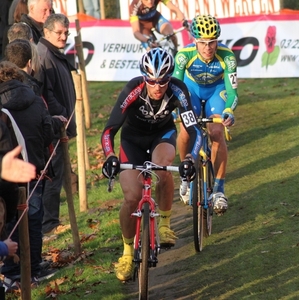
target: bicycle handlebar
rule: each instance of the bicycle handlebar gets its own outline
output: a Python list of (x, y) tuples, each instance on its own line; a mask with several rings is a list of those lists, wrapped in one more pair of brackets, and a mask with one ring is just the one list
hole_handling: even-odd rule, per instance
[(222, 123), (222, 119), (220, 118), (197, 118), (197, 122), (200, 123)]
[(145, 162), (145, 164), (143, 165), (125, 164), (120, 164), (120, 169), (125, 170), (134, 170), (132, 169), (143, 171), (149, 170), (154, 171), (164, 170), (165, 171), (172, 171), (177, 172), (179, 171), (179, 167), (177, 166), (161, 166), (154, 164), (153, 164), (150, 162)]
[[(174, 33), (170, 34), (164, 36), (159, 39), (155, 40), (155, 43), (159, 44), (161, 42), (165, 40), (169, 40), (171, 37), (184, 30), (188, 30), (187, 28), (183, 26), (183, 27), (180, 28), (172, 32)], [(153, 33), (157, 30), (154, 28), (152, 28), (152, 31)]]

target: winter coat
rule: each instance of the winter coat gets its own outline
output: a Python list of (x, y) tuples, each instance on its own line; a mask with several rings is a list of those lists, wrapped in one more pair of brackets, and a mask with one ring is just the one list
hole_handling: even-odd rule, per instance
[(0, 95), (3, 108), (6, 108), (10, 112), (18, 126), (24, 138), (28, 155), (28, 160), (36, 166), (37, 174), (45, 168), (45, 160), (44, 149), (50, 145), (54, 136), (51, 118), (41, 97), (36, 96), (32, 89), (27, 85), (17, 80), (9, 80), (11, 81), (4, 82), (0, 84)]
[[(43, 81), (42, 94), (47, 103), (49, 111), (51, 115), (62, 115), (69, 119), (72, 115), (74, 111), (76, 98), (73, 80), (71, 72), (76, 70), (69, 64), (65, 55), (59, 51), (59, 49), (42, 37), (37, 46), (39, 55), (41, 60), (42, 72), (36, 77), (41, 83)], [(76, 136), (76, 129), (75, 116), (74, 114), (67, 128), (67, 135), (71, 138)]]
[(43, 36), (43, 24), (37, 22), (27, 15), (25, 14), (24, 13), (21, 17), (21, 22), (23, 22), (27, 24), (31, 28), (33, 36), (34, 43), (37, 44), (42, 36)]

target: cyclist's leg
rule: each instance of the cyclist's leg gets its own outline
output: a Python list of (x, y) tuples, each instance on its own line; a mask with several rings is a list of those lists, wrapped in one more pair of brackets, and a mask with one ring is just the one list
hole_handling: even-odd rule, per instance
[[(140, 32), (140, 33), (144, 35), (147, 39), (153, 36), (151, 29), (154, 27), (154, 23), (150, 20), (139, 20)], [(143, 42), (141, 43), (143, 47), (146, 51), (149, 51), (151, 48), (147, 42)]]
[[(190, 96), (192, 105), (195, 112), (198, 116), (200, 113), (200, 108), (201, 110), (200, 101), (201, 97), (199, 93), (200, 93), (200, 90), (198, 84), (191, 80), (185, 75), (184, 82), (187, 86), (189, 91)], [(189, 135), (185, 129), (182, 123), (180, 123), (180, 130), (177, 142), (178, 150), (181, 162), (183, 160), (188, 152), (189, 142)], [(185, 181), (182, 181), (180, 187), (180, 198), (185, 204), (189, 204), (190, 190), (189, 184)]]
[[(224, 187), (226, 170), (228, 153), (225, 139), (223, 131), (223, 124), (212, 123), (208, 125), (209, 135), (212, 143), (211, 154), (211, 159), (213, 164), (215, 175), (215, 181), (213, 189), (214, 198), (214, 206), (218, 207), (219, 211), (224, 212), (227, 208), (227, 199), (224, 195)], [(214, 94), (207, 100), (206, 106), (206, 115), (209, 117), (221, 117), (222, 111), (224, 110), (226, 98), (226, 93), (224, 85), (220, 85), (216, 87)], [(216, 200), (215, 195), (220, 199)], [(217, 201), (219, 205), (215, 204)]]
[[(170, 228), (170, 223), (171, 211), (174, 194), (174, 183), (173, 178), (171, 172), (161, 171), (157, 171), (157, 175), (159, 176), (159, 181), (157, 182), (155, 191), (156, 193), (156, 199), (158, 204), (160, 217), (159, 226), (160, 242), (162, 246), (174, 246), (176, 238), (177, 238), (174, 233)], [(152, 147), (152, 162), (161, 165), (171, 165), (175, 157), (176, 151), (175, 152), (176, 139), (177, 133), (175, 128), (162, 132), (154, 141)]]
[[(115, 271), (117, 279), (124, 281), (129, 280), (132, 276), (133, 269), (134, 239), (136, 227), (136, 218), (132, 218), (131, 215), (135, 210), (142, 195), (142, 184), (136, 179), (140, 171), (134, 170), (124, 170), (120, 172), (119, 179), (124, 196), (124, 200), (119, 213), (120, 223), (124, 247), (123, 254), (118, 260), (118, 264), (115, 265)], [(122, 163), (143, 164), (144, 160), (146, 160), (148, 155), (145, 150), (143, 150), (133, 138), (135, 135), (130, 132), (124, 133), (123, 129), (121, 143), (121, 153), (119, 157), (120, 162)], [(125, 134), (126, 138), (122, 138)]]
[[(190, 95), (192, 105), (194, 110), (197, 115), (197, 117), (200, 113), (201, 106), (200, 105), (200, 98), (201, 100), (200, 89), (198, 85), (198, 84), (191, 80), (185, 75), (184, 79), (184, 83), (187, 85)], [(182, 161), (185, 157), (186, 156), (189, 143), (189, 136), (187, 132), (182, 124), (180, 124), (180, 131), (178, 137), (177, 143), (180, 160)]]
[[(166, 35), (164, 36), (174, 33), (173, 28), (170, 22), (161, 15), (159, 18), (157, 25), (157, 29), (161, 34)], [(178, 46), (178, 40), (176, 35), (173, 35), (171, 38), (172, 41), (174, 45), (176, 50), (177, 50)]]

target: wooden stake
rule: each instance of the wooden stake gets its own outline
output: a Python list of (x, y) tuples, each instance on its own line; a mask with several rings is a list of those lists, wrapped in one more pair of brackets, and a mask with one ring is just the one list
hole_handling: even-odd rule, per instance
[[(18, 227), (19, 233), (20, 260), (21, 268), (21, 298), (24, 300), (31, 300), (31, 270), (30, 247), (29, 237), (28, 220), (28, 214), (26, 211), (23, 215), (23, 211), (19, 210), (18, 213), (19, 219), (21, 216), (21, 219)], [(26, 187), (19, 187), (19, 206), (24, 207), (26, 203)]]
[(74, 249), (75, 255), (79, 255), (81, 252), (81, 248), (78, 229), (76, 220), (76, 216), (74, 207), (72, 190), (71, 173), (71, 167), (69, 154), (68, 149), (68, 136), (67, 138), (65, 127), (64, 129), (64, 125), (61, 129), (61, 137), (60, 141), (63, 152), (64, 164), (65, 164), (64, 171), (64, 188), (66, 192), (68, 207), (69, 216), (74, 246)]
[(83, 52), (83, 46), (82, 44), (79, 20), (77, 18), (75, 21), (76, 25), (77, 35), (75, 38), (75, 45), (77, 57), (78, 57), (80, 74), (82, 77), (82, 81), (81, 79), (82, 85), (83, 105), (84, 105), (85, 125), (88, 130), (91, 127), (90, 112), (89, 96), (87, 79), (85, 69), (85, 62)]
[(83, 112), (82, 97), (81, 82), (81, 78), (80, 74), (72, 73), (76, 92), (76, 111), (77, 137), (77, 150), (78, 172), (79, 198), (80, 200), (80, 211), (82, 212), (87, 210), (87, 200), (86, 181), (86, 177), (85, 158), (86, 160), (85, 152), (87, 152), (85, 138), (85, 130), (83, 122)]

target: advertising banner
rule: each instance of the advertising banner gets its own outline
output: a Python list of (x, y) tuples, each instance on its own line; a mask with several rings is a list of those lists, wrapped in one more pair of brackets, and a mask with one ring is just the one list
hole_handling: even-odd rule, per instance
[[(172, 3), (181, 9), (187, 19), (192, 19), (198, 14), (210, 14), (218, 18), (231, 17), (251, 15), (268, 14), (278, 13), (280, 9), (280, 0), (192, 0), (194, 1), (186, 0), (172, 0)], [(121, 19), (125, 20), (129, 20), (129, 11), (128, 7), (132, 0), (120, 0)], [(166, 19), (171, 20), (175, 20), (175, 14), (172, 14), (168, 8), (164, 4), (160, 3), (158, 6), (158, 9)]]
[[(219, 19), (221, 26), (221, 34), (219, 41), (229, 46), (235, 53), (238, 65), (238, 78), (299, 77), (299, 40), (295, 28), (299, 28), (299, 14), (281, 14), (279, 15), (262, 15)], [(128, 21), (110, 20), (81, 23), (81, 35), (83, 43), (87, 77), (88, 81), (126, 81), (135, 76), (139, 76), (139, 61), (144, 51), (139, 41), (135, 39)], [(75, 63), (74, 40), (76, 32), (73, 22), (70, 29), (71, 34), (65, 52), (71, 62)], [(192, 42), (187, 31), (177, 34), (180, 48)], [(172, 21), (174, 28), (180, 28), (180, 22)]]

